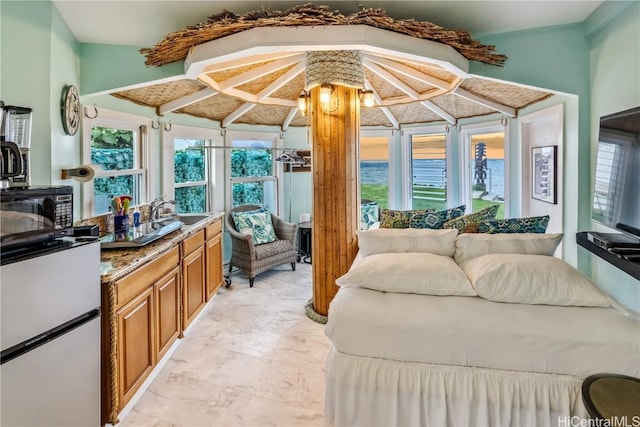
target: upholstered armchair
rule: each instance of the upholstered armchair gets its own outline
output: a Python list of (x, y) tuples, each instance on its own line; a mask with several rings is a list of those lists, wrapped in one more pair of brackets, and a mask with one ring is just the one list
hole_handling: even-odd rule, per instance
[(250, 287), (253, 287), (255, 277), (262, 272), (289, 262), (295, 272), (297, 253), (296, 244), (298, 225), (292, 223), (288, 223), (271, 213), (271, 221), (276, 237), (275, 241), (255, 245), (253, 237), (250, 233), (242, 233), (238, 231), (232, 213), (248, 212), (262, 208), (256, 205), (243, 205), (230, 210), (226, 217), (226, 223), (232, 244), (232, 252), (229, 267), (230, 274), (234, 265), (249, 276)]

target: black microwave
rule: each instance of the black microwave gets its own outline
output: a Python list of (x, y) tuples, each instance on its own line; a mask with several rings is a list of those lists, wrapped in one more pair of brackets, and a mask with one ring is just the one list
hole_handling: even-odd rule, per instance
[(73, 186), (61, 186), (39, 187), (35, 186), (24, 188), (9, 188), (0, 190), (0, 248), (3, 252), (48, 242), (63, 237), (73, 235)]

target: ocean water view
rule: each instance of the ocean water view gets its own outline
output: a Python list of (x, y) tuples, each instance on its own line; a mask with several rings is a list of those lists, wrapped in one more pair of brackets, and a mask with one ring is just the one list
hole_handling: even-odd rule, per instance
[[(441, 187), (443, 178), (445, 175), (445, 160), (441, 159), (434, 159), (432, 160), (413, 160), (413, 166), (415, 179), (421, 183), (437, 187)], [(362, 184), (383, 184), (387, 185), (389, 180), (388, 171), (389, 167), (387, 161), (360, 161), (360, 179)], [(487, 159), (487, 175), (485, 181), (487, 192), (495, 194), (502, 198), (504, 197), (504, 160), (498, 159)]]

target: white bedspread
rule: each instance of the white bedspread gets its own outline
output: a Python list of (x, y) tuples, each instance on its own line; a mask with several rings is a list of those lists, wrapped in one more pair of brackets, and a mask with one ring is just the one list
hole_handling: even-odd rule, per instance
[(504, 370), (572, 375), (583, 378), (594, 373), (603, 372), (640, 376), (640, 321), (612, 308), (586, 307), (573, 307), (496, 303), (476, 297), (464, 297), (385, 293), (361, 288), (341, 288), (331, 304), (326, 332), (336, 350), (346, 354), (412, 362), (500, 369)]

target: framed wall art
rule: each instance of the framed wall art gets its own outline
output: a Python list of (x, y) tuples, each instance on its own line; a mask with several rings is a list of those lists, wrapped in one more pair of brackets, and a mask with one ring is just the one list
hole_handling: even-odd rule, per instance
[(551, 146), (532, 147), (531, 164), (532, 190), (531, 197), (534, 199), (557, 205), (557, 193), (556, 189), (557, 175), (557, 146)]

